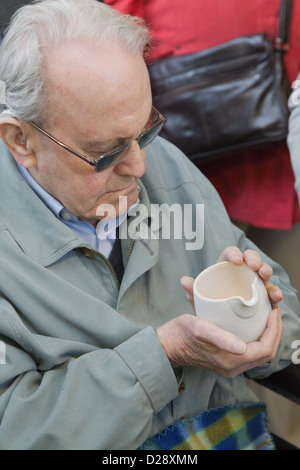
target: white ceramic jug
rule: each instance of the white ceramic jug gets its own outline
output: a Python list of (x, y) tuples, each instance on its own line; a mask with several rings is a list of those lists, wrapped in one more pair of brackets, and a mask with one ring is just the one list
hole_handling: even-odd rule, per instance
[(272, 307), (266, 290), (262, 280), (255, 272), (246, 265), (238, 266), (228, 262), (221, 262), (206, 269), (198, 275), (194, 282), (194, 296), (195, 308), (197, 316), (208, 319), (220, 327), (233, 333), (246, 342), (256, 341), (260, 338), (266, 327), (267, 319)]

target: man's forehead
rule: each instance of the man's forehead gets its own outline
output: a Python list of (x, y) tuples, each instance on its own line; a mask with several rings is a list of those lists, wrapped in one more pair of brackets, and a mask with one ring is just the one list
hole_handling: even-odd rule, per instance
[(67, 107), (70, 112), (79, 112), (88, 108), (91, 114), (98, 113), (99, 108), (106, 112), (122, 106), (129, 98), (136, 99), (151, 93), (147, 68), (142, 57), (135, 57), (129, 53), (125, 54), (121, 47), (111, 47), (112, 55), (100, 48), (89, 48), (85, 45), (76, 45), (72, 47), (64, 47), (50, 54), (46, 66), (46, 74), (49, 91), (54, 106), (58, 109)]
[[(103, 153), (110, 150), (121, 146), (128, 142), (129, 140), (137, 136), (129, 133), (120, 138), (117, 134), (113, 139), (106, 139), (100, 129), (98, 138), (96, 135), (90, 135), (90, 132), (82, 133), (78, 132), (78, 137), (77, 142), (82, 149), (84, 147), (86, 151), (93, 152), (93, 151), (97, 152), (101, 149)], [(146, 116), (141, 123), (141, 128), (144, 128), (151, 119), (152, 113), (152, 107), (150, 111)]]
[[(99, 89), (108, 90), (114, 87), (120, 87), (124, 89), (129, 82), (131, 86), (146, 74), (146, 66), (142, 56), (137, 56), (125, 51), (122, 47), (116, 45), (112, 45), (108, 48), (102, 47), (90, 47), (86, 44), (76, 44), (62, 47), (48, 55), (46, 63), (46, 75), (49, 81), (54, 83), (57, 87), (58, 92), (64, 95), (68, 94), (78, 87), (83, 90), (95, 85)], [(136, 73), (137, 69), (140, 73), (137, 77)], [(134, 82), (131, 79), (135, 77)]]

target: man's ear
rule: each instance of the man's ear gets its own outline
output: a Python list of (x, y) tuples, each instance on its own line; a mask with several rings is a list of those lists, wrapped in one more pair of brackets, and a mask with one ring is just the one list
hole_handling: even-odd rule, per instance
[(7, 147), (17, 162), (22, 166), (29, 168), (36, 165), (36, 156), (32, 148), (31, 143), (31, 139), (27, 131), (26, 124), (13, 117), (8, 116), (0, 119), (0, 137)]

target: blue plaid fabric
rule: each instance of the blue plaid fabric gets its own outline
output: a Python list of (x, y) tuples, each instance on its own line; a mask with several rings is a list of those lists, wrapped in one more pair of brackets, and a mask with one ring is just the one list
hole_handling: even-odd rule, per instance
[(266, 405), (263, 403), (250, 403), (248, 404), (233, 405), (210, 410), (187, 419), (180, 420), (160, 433), (147, 440), (138, 450), (275, 450), (275, 446), (267, 425)]

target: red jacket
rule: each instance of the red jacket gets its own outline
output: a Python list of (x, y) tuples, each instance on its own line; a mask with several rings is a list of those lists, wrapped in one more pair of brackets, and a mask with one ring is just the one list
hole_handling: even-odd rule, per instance
[[(276, 36), (278, 28), (279, 0), (184, 0), (109, 0), (104, 1), (121, 11), (144, 18), (152, 31), (156, 47), (153, 55), (159, 58), (194, 52), (214, 46), (239, 36), (265, 31), (274, 40)], [(300, 220), (297, 198), (294, 188), (294, 176), (286, 143), (262, 149), (258, 147), (242, 150), (232, 159), (218, 160), (210, 164), (201, 165), (201, 169), (214, 185), (222, 198), (230, 217), (254, 226), (277, 229), (290, 229), (295, 222)], [(300, 68), (300, 29), (296, 21), (300, 19), (300, 0), (294, 0), (289, 52), (285, 56), (286, 65), (291, 83), (297, 78)]]

